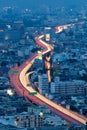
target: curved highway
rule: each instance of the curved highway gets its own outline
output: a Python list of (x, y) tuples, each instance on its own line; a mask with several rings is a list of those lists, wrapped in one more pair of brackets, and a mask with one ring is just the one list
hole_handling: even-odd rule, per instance
[[(46, 105), (48, 107), (54, 112), (60, 116), (71, 122), (75, 123), (76, 124), (86, 124), (87, 120), (87, 118), (81, 115), (70, 110), (68, 110), (59, 105), (45, 97), (39, 93), (37, 92), (37, 94), (33, 95), (29, 94), (32, 93), (36, 92), (32, 87), (33, 86), (29, 86), (26, 84), (30, 84), (30, 81), (28, 80), (28, 76), (33, 72), (27, 73), (28, 71), (32, 66), (32, 63), (33, 65), (35, 59), (38, 58), (38, 53), (36, 53), (32, 56), (25, 62), (20, 66), (19, 67), (17, 66), (11, 69), (10, 71), (9, 74), (10, 80), (13, 87), (15, 87), (16, 90), (18, 94), (25, 97), (27, 101), (31, 101), (37, 103), (35, 104)], [(36, 37), (35, 36), (35, 40), (37, 44), (46, 49), (44, 50), (42, 50), (42, 55), (43, 55), (53, 50), (53, 47), (49, 44), (48, 44), (42, 40), (44, 37), (44, 35), (41, 35)], [(64, 29), (64, 27), (63, 25), (61, 29), (61, 27), (56, 27), (56, 32), (59, 33)], [(10, 72), (12, 72), (13, 71), (17, 71), (19, 72), (15, 74), (11, 73)], [(70, 25), (71, 24), (67, 25), (70, 26)]]

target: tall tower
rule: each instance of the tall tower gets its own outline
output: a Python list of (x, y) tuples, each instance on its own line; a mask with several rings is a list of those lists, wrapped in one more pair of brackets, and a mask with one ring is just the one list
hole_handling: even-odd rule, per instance
[(46, 72), (46, 73), (48, 77), (48, 81), (50, 84), (51, 80), (51, 61), (50, 63), (51, 58), (50, 55), (46, 55), (44, 58), (44, 65)]
[[(50, 59), (51, 61), (51, 56), (49, 52), (48, 54), (44, 55), (44, 65), (45, 71), (48, 77), (48, 81), (50, 84), (51, 80), (51, 73), (50, 68), (51, 70), (51, 64)], [(49, 44), (51, 37), (51, 30), (52, 32), (51, 27), (46, 27), (44, 28), (45, 34), (45, 40), (49, 45), (50, 43)]]

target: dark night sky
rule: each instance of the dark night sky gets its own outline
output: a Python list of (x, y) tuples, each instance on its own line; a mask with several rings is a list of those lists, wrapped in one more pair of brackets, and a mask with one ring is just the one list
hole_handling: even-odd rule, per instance
[(4, 6), (8, 6), (12, 5), (13, 7), (13, 5), (18, 6), (22, 8), (26, 8), (29, 7), (34, 8), (34, 7), (38, 8), (39, 6), (43, 4), (43, 5), (47, 5), (47, 4), (51, 6), (56, 6), (54, 5), (58, 6), (56, 5), (61, 6), (68, 6), (72, 5), (81, 6), (83, 4), (87, 3), (87, 0), (0, 0), (0, 8)]

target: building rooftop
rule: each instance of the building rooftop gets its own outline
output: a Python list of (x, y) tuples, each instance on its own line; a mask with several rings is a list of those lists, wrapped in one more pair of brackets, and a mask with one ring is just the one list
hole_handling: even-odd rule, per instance
[(0, 130), (27, 130), (24, 128), (19, 128), (14, 126), (8, 125), (6, 125), (0, 124)]

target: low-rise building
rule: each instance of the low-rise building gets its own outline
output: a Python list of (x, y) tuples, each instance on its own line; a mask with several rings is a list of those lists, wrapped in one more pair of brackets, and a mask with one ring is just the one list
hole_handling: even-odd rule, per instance
[(60, 95), (66, 95), (64, 96), (71, 95), (76, 95), (77, 96), (82, 95), (86, 95), (87, 92), (84, 90), (87, 90), (86, 82), (84, 81), (78, 80), (68, 81), (64, 81), (54, 80), (56, 81), (51, 84), (51, 90), (50, 88), (51, 93), (56, 93)]
[(35, 113), (28, 114), (30, 113), (22, 113), (19, 115), (15, 116), (15, 120), (16, 126), (19, 126), (27, 128), (33, 128), (42, 127), (43, 125), (43, 117), (41, 115), (33, 114)]

